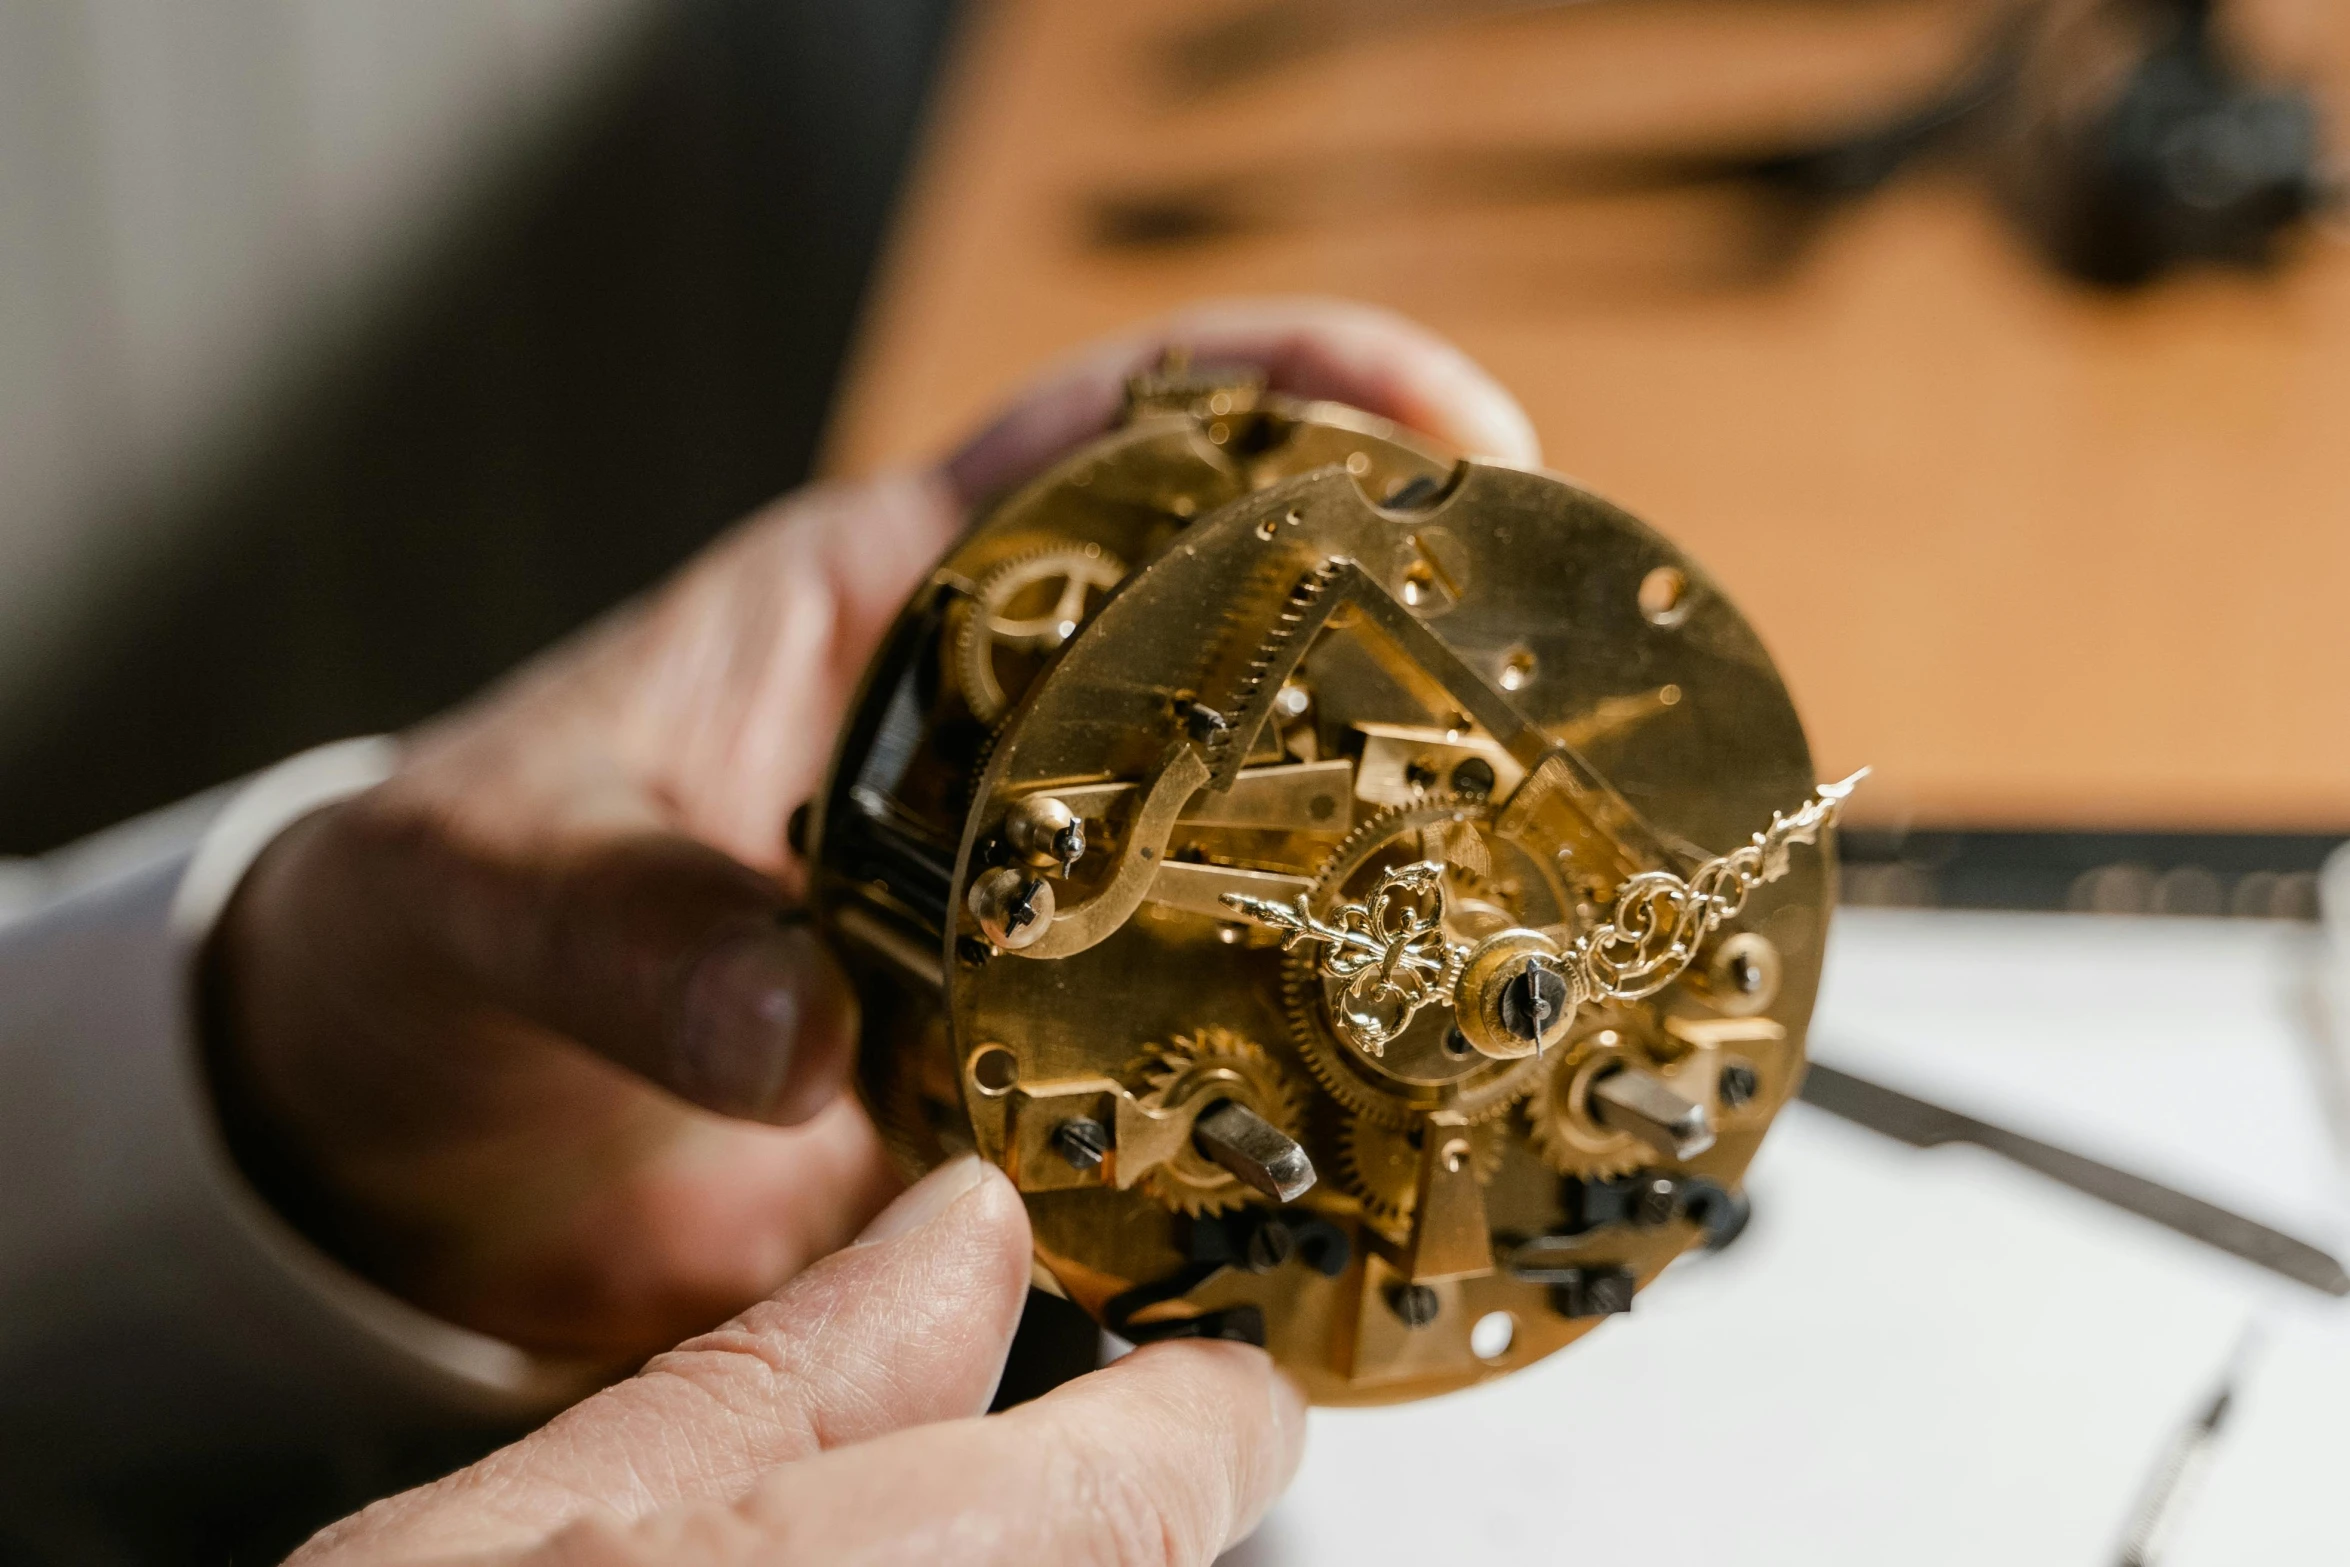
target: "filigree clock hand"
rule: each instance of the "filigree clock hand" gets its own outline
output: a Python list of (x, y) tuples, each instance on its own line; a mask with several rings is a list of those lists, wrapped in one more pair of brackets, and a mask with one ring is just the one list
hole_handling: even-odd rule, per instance
[[(1537, 1045), (1587, 1001), (1641, 999), (1657, 993), (1687, 969), (1708, 934), (1739, 914), (1752, 890), (1787, 873), (1792, 846), (1817, 843), (1869, 769), (1826, 785), (1792, 815), (1778, 814), (1748, 845), (1700, 864), (1686, 879), (1669, 871), (1640, 872), (1621, 884), (1609, 918), (1567, 947), (1530, 953), (1498, 980), (1506, 986), (1528, 970), (1560, 974), (1565, 995), (1555, 1005), (1539, 982), (1528, 993), (1527, 1021)], [(1386, 871), (1366, 901), (1339, 904), (1325, 917), (1316, 915), (1304, 895), (1289, 905), (1236, 893), (1224, 894), (1224, 904), (1284, 934), (1284, 950), (1319, 941), (1318, 973), (1342, 983), (1333, 1004), (1333, 1025), (1348, 1042), (1374, 1059), (1427, 1005), (1456, 1006), (1479, 952), (1500, 942), (1524, 949), (1529, 932), (1509, 930), (1473, 944), (1444, 940), (1445, 864), (1428, 859)]]

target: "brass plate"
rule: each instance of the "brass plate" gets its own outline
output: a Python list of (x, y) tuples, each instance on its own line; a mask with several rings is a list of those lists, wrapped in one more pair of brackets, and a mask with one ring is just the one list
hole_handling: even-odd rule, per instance
[[(1409, 866), (1430, 866), (1414, 954), (1428, 976), (1497, 930), (1574, 968), (1639, 872), (1692, 880), (1806, 800), (1815, 785), (1802, 729), (1768, 654), (1705, 572), (1641, 522), (1554, 476), (1451, 460), (1366, 415), (1207, 382), (1154, 388), (1130, 422), (1001, 502), (949, 554), (876, 657), (815, 816), (816, 904), (859, 981), (868, 1015), (859, 1078), (884, 1134), (911, 1171), (972, 1147), (1011, 1171), (1028, 1197), (1043, 1277), (1133, 1338), (1198, 1329), (1258, 1338), (1326, 1404), (1380, 1404), (1503, 1375), (1573, 1340), (1700, 1238), (1799, 1078), (1833, 886), (1831, 812), (1748, 866), (1653, 995), (1592, 995), (1516, 1057), (1488, 1056), (1498, 1004), (1487, 994), (1475, 1052), (1437, 979), (1373, 996), (1395, 1035), (1353, 1027), (1316, 946), (1223, 899), (1227, 891), (1343, 922)], [(1197, 1120), (1230, 1101), (1302, 1146), (1317, 1179), (1289, 1203), (1261, 1194), (1201, 1140)], [(1592, 1080), (1632, 1068), (1696, 1105), (1711, 1146), (1659, 1153), (1655, 1136), (1593, 1122)], [(1068, 865), (1012, 853), (1006, 818), (1049, 799), (1082, 826), (1084, 851)], [(1127, 574), (1096, 592), (1084, 564), (1105, 559)]]

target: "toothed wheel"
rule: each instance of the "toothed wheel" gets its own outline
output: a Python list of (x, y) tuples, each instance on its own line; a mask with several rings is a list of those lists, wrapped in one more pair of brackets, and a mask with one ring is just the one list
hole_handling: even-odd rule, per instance
[(1052, 654), (1068, 641), (1127, 572), (1125, 564), (1094, 543), (1052, 546), (1005, 561), (979, 577), (969, 601), (960, 607), (955, 638), (955, 672), (967, 706), (981, 722), (993, 724), (1009, 711)]
[[(1136, 1070), (1146, 1087), (1139, 1096), (1143, 1105), (1154, 1109), (1219, 1100), (1239, 1101), (1293, 1138), (1302, 1133), (1303, 1110), (1283, 1071), (1259, 1045), (1222, 1027), (1205, 1027), (1190, 1035), (1176, 1035), (1168, 1044), (1151, 1044)], [(1225, 1212), (1243, 1205), (1251, 1195), (1236, 1177), (1186, 1144), (1173, 1159), (1152, 1169), (1139, 1184), (1145, 1193), (1174, 1211), (1194, 1216)]]
[(1652, 1161), (1652, 1154), (1631, 1136), (1599, 1125), (1587, 1110), (1590, 1085), (1600, 1074), (1619, 1063), (1648, 1064), (1629, 1047), (1630, 1031), (1624, 1020), (1601, 1018), (1553, 1055), (1547, 1078), (1525, 1102), (1531, 1143), (1548, 1166), (1564, 1175), (1590, 1179), (1605, 1179), (1626, 1174)]
[[(929, 1168), (969, 1148), (1021, 1188), (1040, 1284), (1128, 1338), (1191, 1334), (1258, 1341), (1319, 1405), (1395, 1404), (1516, 1374), (1589, 1331), (1700, 1236), (1696, 1223), (1655, 1223), (1668, 1171), (1684, 1195), (1734, 1187), (1799, 1074), (1835, 889), (1834, 821), (1850, 786), (1818, 789), (1801, 725), (1761, 643), (1705, 569), (1635, 517), (1549, 476), (1434, 452), (1370, 415), (1212, 384), (1137, 397), (1133, 419), (1006, 490), (953, 543), (883, 635), (796, 842), (812, 909), (863, 1003), (856, 1082), (896, 1159)], [(1024, 948), (985, 940), (1004, 906), (1052, 891), (1053, 913)], [(1607, 1026), (1621, 1030), (1626, 1077), (1580, 1076)], [(1637, 1170), (1617, 1191), (1582, 1190), (1569, 1174)]]
[[(1427, 1007), (1375, 1063), (1340, 1039), (1330, 1024), (1331, 982), (1318, 972), (1314, 953), (1302, 948), (1290, 954), (1284, 973), (1288, 1018), (1303, 1061), (1322, 1086), (1357, 1115), (1400, 1129), (1428, 1111), (1449, 1110), (1475, 1122), (1504, 1113), (1539, 1081), (1543, 1065), (1537, 1056), (1504, 1062), (1480, 1056), (1454, 1037), (1450, 1009)], [(1318, 914), (1364, 895), (1386, 870), (1419, 859), (1437, 859), (1446, 864), (1447, 920), (1455, 940), (1491, 933), (1478, 925), (1555, 922), (1562, 917), (1563, 900), (1546, 869), (1513, 846), (1487, 834), (1484, 802), (1437, 792), (1413, 804), (1388, 807), (1359, 824), (1325, 861), (1309, 897)]]
[[(1341, 1172), (1346, 1185), (1362, 1203), (1366, 1215), (1383, 1229), (1399, 1234), (1405, 1229), (1416, 1202), (1419, 1165), (1427, 1129), (1420, 1121), (1403, 1127), (1359, 1116), (1346, 1127), (1341, 1152)], [(1505, 1144), (1504, 1126), (1497, 1117), (1470, 1128), (1471, 1170), (1480, 1185), (1489, 1181), (1500, 1166)]]

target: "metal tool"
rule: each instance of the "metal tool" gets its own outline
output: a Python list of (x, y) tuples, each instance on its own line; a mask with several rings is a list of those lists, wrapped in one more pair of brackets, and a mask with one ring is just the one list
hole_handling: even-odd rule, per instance
[(2125, 1532), (2116, 1567), (2159, 1567), (2198, 1493), (2248, 1365), (2257, 1354), (2262, 1339), (2257, 1322), (2244, 1330), (2212, 1396), (2173, 1437), (2144, 1485)]
[(1921, 1150), (1956, 1143), (1975, 1145), (2093, 1197), (2312, 1288), (2335, 1296), (2350, 1295), (2350, 1277), (2334, 1256), (2248, 1218), (2125, 1171), (1814, 1061), (1799, 1093), (1804, 1102)]

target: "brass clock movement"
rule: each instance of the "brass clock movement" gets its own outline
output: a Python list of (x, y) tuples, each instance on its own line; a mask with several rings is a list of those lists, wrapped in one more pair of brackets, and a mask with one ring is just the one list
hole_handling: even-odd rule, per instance
[(1524, 1366), (1592, 1328), (1691, 1246), (1725, 1241), (1744, 1220), (1740, 1175), (1799, 1078), (1832, 897), (1832, 828), (1849, 783), (1816, 788), (1800, 722), (1762, 644), (1706, 574), (1646, 525), (1557, 477), (1461, 460), (1356, 409), (1271, 396), (1250, 380), (1173, 368), (1134, 383), (1124, 424), (993, 506), (935, 570), (883, 642), (804, 833), (819, 917), (856, 978), (866, 1013), (859, 1082), (886, 1140), (913, 1171), (974, 1148), (1016, 1182), (1033, 1218), (1038, 1279), (1131, 1341), (1195, 1334), (1260, 1342), (1323, 1403), (1380, 1403), (1437, 1393)]

